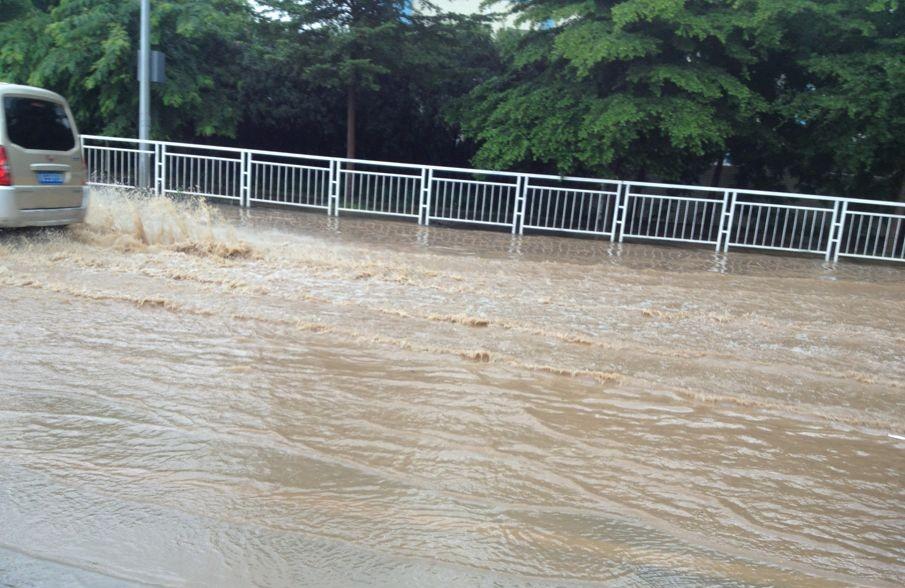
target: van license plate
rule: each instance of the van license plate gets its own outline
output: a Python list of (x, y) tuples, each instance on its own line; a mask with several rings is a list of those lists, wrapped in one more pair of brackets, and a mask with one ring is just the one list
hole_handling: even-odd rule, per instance
[(38, 183), (42, 185), (58, 185), (63, 184), (63, 174), (59, 172), (38, 172), (37, 177)]

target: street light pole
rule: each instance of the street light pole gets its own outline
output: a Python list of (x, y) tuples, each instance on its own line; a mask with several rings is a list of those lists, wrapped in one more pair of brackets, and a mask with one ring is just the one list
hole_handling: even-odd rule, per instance
[(140, 165), (140, 187), (149, 188), (149, 160), (146, 153), (148, 149), (147, 141), (149, 140), (150, 128), (150, 22), (149, 14), (150, 10), (150, 0), (140, 0), (141, 4), (140, 25), (139, 78), (140, 93), (139, 98), (139, 122), (138, 126), (140, 146), (140, 153), (139, 157)]

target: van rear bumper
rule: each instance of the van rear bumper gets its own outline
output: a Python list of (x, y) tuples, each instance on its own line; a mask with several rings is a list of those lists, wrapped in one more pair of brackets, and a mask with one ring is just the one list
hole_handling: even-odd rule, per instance
[(19, 208), (16, 196), (16, 186), (11, 187), (0, 187), (0, 227), (57, 226), (83, 222), (87, 212), (88, 194), (88, 187), (82, 188), (83, 195), (81, 205), (77, 207), (53, 208)]

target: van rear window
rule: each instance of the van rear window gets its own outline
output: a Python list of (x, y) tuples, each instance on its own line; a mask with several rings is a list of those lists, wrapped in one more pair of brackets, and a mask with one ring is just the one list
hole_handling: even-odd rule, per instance
[(63, 106), (57, 103), (41, 99), (7, 96), (3, 102), (8, 137), (11, 142), (23, 148), (56, 151), (69, 151), (75, 146), (75, 138), (69, 119)]

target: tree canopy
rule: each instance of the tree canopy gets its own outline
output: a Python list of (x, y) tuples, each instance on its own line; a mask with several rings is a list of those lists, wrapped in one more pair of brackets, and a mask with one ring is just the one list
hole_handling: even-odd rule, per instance
[(479, 86), (460, 102), (456, 114), (466, 134), (480, 144), (475, 160), (486, 167), (539, 165), (563, 173), (581, 171), (613, 176), (689, 180), (728, 155), (746, 184), (767, 187), (787, 185), (792, 178), (806, 189), (853, 192), (882, 197), (905, 189), (903, 86), (905, 10), (896, 0), (614, 0), (520, 0), (510, 10), (530, 31), (504, 35), (499, 42), (506, 69)]
[(461, 109), (465, 131), (481, 142), (477, 160), (488, 166), (512, 166), (529, 160), (552, 166), (563, 173), (581, 170), (615, 177), (627, 174), (675, 177), (694, 174), (719, 156), (740, 120), (755, 115), (762, 104), (744, 82), (747, 63), (756, 60), (742, 33), (745, 14), (729, 4), (706, 0), (598, 2), (550, 0), (529, 0), (514, 5), (519, 19), (536, 27), (528, 33), (510, 35), (503, 46), (507, 69), (472, 92)]
[(759, 150), (772, 154), (772, 169), (758, 169), (756, 159), (747, 163), (752, 174), (774, 175), (785, 174), (798, 179), (801, 189), (880, 197), (897, 195), (905, 201), (905, 14), (905, 6), (897, 0), (864, 0), (857, 2), (763, 1), (759, 5), (761, 18), (773, 20), (778, 36), (769, 56), (753, 74), (755, 83), (772, 107), (771, 127), (765, 129), (781, 139), (776, 148), (762, 135), (747, 148), (750, 155)]
[[(152, 87), (153, 137), (228, 141), (253, 147), (431, 163), (590, 174), (624, 178), (696, 182), (717, 163), (713, 181), (749, 187), (782, 188), (905, 200), (905, 6), (897, 0), (487, 0), (517, 19), (519, 28), (491, 27), (486, 17), (445, 14), (425, 0), (153, 0), (152, 44), (167, 54), (167, 83)], [(44, 86), (68, 96), (83, 131), (134, 136), (137, 106), (136, 62), (139, 4), (138, 0), (0, 0), (0, 80)], [(731, 177), (719, 174), (724, 161), (733, 164)]]
[[(358, 127), (364, 130), (365, 152), (372, 157), (377, 153), (391, 156), (401, 148), (404, 154), (415, 155), (418, 143), (436, 147), (438, 139), (454, 147), (454, 138), (440, 114), (444, 103), (468, 90), (495, 59), (496, 53), (488, 27), (482, 18), (421, 12), (435, 9), (429, 2), (412, 3), (406, 0), (261, 0), (263, 25), (267, 27), (271, 43), (262, 44), (261, 58), (274, 64), (293, 64), (280, 71), (283, 101), (273, 112), (259, 112), (265, 119), (275, 122), (300, 116), (297, 110), (281, 107), (288, 102), (293, 102), (292, 93), (321, 97), (326, 108), (312, 108), (320, 115), (305, 126), (311, 131), (317, 126), (336, 137), (340, 135), (335, 127), (338, 118), (343, 116), (347, 157), (357, 155)], [(374, 136), (391, 148), (383, 148), (374, 141)], [(259, 71), (262, 76), (272, 75), (269, 71)]]
[[(20, 0), (21, 7), (17, 17), (0, 25), (0, 69), (5, 80), (51, 88), (67, 96), (82, 127), (93, 131), (114, 134), (134, 134), (137, 105), (136, 59), (138, 47), (139, 2), (118, 0)], [(235, 135), (238, 115), (237, 85), (240, 78), (238, 67), (243, 50), (243, 37), (252, 12), (244, 0), (156, 0), (152, 5), (152, 44), (166, 47), (168, 83), (153, 88), (155, 112), (155, 134), (169, 136)]]

